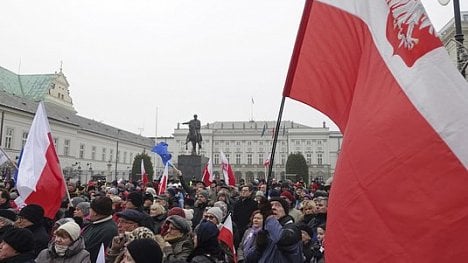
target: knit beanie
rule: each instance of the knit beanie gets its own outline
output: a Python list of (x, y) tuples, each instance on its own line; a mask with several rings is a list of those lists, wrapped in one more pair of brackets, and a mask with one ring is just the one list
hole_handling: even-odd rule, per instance
[(203, 195), (207, 200), (209, 197), (209, 192), (206, 190), (201, 190), (200, 193), (200, 195)]
[(143, 204), (143, 198), (142, 193), (138, 192), (130, 192), (127, 197), (127, 201), (132, 203), (135, 207), (141, 207)]
[(173, 216), (169, 216), (166, 220), (166, 222), (170, 222), (172, 225), (183, 233), (189, 233), (191, 230), (191, 228), (186, 219), (180, 216), (176, 215), (171, 215)]
[(295, 201), (295, 199), (293, 195), (288, 191), (283, 191), (280, 196), (283, 197), (287, 198), (290, 202), (290, 203), (294, 203)]
[(75, 197), (71, 199), (71, 203), (73, 207), (76, 207), (79, 203), (84, 202), (85, 202), (85, 199), (84, 199), (80, 197)]
[(161, 263), (163, 255), (162, 251), (160, 247), (155, 240), (146, 238), (144, 239), (137, 239), (132, 241), (127, 245), (127, 249), (130, 254), (136, 263)]
[(90, 205), (90, 208), (99, 215), (101, 215), (108, 216), (112, 214), (112, 200), (108, 197), (105, 196), (101, 197), (94, 198)]
[(206, 246), (207, 244), (216, 243), (218, 242), (218, 237), (219, 231), (217, 226), (211, 222), (210, 221), (202, 220), (202, 221), (199, 225), (196, 233), (197, 239), (197, 246)]
[(88, 202), (82, 202), (80, 203), (75, 207), (81, 210), (86, 217), (89, 213), (90, 203)]
[(177, 215), (181, 217), (186, 218), (185, 213), (183, 209), (179, 207), (175, 207), (171, 208), (168, 212), (167, 216)]
[(213, 204), (213, 207), (218, 207), (222, 210), (223, 214), (223, 218), (227, 215), (228, 209), (227, 204), (223, 201), (218, 201)]
[(44, 210), (40, 205), (34, 204), (29, 204), (21, 209), (18, 215), (20, 217), (22, 217), (26, 219), (32, 223), (36, 225), (41, 224), (44, 218)]
[(20, 253), (22, 253), (29, 252), (34, 250), (34, 240), (32, 232), (28, 229), (24, 228), (11, 228), (13, 229), (9, 230), (4, 234), (3, 241), (9, 245), (15, 250)]
[(223, 219), (223, 214), (222, 210), (218, 207), (212, 207), (205, 213), (210, 214), (211, 214), (217, 218), (219, 224), (220, 223), (221, 223)]
[(73, 241), (76, 241), (80, 236), (81, 229), (79, 225), (77, 223), (73, 222), (67, 222), (59, 227), (57, 230), (61, 230), (62, 229), (66, 231), (69, 234)]
[(289, 212), (289, 205), (286, 200), (280, 197), (274, 197), (269, 200), (270, 204), (272, 201), (276, 201), (280, 203), (283, 208), (285, 212), (285, 214), (288, 214)]

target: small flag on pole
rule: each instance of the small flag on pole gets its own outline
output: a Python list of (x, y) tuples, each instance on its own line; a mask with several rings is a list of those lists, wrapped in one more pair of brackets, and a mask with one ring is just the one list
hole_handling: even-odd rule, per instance
[(148, 175), (146, 171), (144, 165), (144, 161), (142, 157), (141, 162), (141, 179), (143, 187), (147, 187), (146, 186), (149, 181)]
[(203, 171), (202, 180), (205, 184), (206, 186), (210, 186), (212, 182), (214, 179), (213, 167), (212, 163), (211, 158), (210, 158), (205, 166)]
[(160, 180), (159, 184), (158, 195), (161, 195), (165, 193), (167, 188), (168, 176), (168, 163), (166, 163), (163, 174)]

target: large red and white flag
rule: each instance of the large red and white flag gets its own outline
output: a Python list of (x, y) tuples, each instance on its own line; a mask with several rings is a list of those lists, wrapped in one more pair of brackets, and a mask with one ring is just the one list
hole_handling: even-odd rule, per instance
[(146, 187), (147, 183), (149, 182), (148, 175), (145, 169), (144, 165), (144, 161), (145, 160), (141, 159), (141, 179), (143, 187)]
[(219, 233), (218, 238), (218, 240), (226, 244), (229, 248), (230, 249), (233, 256), (235, 262), (237, 262), (236, 250), (234, 244), (234, 237), (232, 223), (231, 214), (229, 214), (222, 226)]
[(331, 192), (327, 224), (326, 251), (327, 262), (465, 262), (468, 258), (468, 195), (468, 85), (452, 64), (421, 3), (417, 0), (308, 0), (306, 4), (283, 95), (303, 102), (325, 113), (338, 125), (344, 137)]
[(214, 179), (213, 167), (212, 163), (211, 158), (210, 158), (204, 168), (202, 176), (202, 180), (205, 184), (206, 186), (210, 186), (212, 182)]
[(221, 167), (222, 171), (224, 180), (227, 185), (235, 187), (235, 178), (231, 165), (230, 165), (228, 160), (222, 151), (221, 153), (220, 151)]
[(169, 163), (170, 162), (166, 163), (163, 174), (161, 177), (159, 184), (158, 195), (161, 195), (165, 193), (167, 189), (168, 175), (168, 171)]
[(43, 207), (47, 218), (53, 219), (60, 206), (65, 193), (65, 184), (57, 155), (51, 134), (47, 116), (43, 102), (40, 102), (27, 137), (20, 163), (18, 170), (16, 186), (18, 190), (19, 196), (15, 201), (19, 206), (30, 204), (37, 204)]

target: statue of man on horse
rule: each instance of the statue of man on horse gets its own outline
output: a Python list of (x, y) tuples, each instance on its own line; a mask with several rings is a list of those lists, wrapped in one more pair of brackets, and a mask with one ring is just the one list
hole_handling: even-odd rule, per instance
[(187, 148), (188, 141), (192, 143), (192, 150), (191, 154), (195, 155), (197, 154), (196, 147), (197, 143), (199, 151), (202, 147), (201, 148), (202, 137), (200, 132), (201, 126), (201, 122), (197, 119), (197, 115), (195, 114), (193, 119), (187, 122), (181, 123), (184, 124), (188, 124), (189, 126), (189, 132), (186, 139), (186, 150)]

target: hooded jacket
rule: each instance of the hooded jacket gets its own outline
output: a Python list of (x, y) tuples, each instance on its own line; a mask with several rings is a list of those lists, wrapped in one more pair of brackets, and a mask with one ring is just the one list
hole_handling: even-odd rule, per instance
[(90, 254), (86, 249), (85, 251), (85, 246), (83, 238), (79, 237), (75, 242), (71, 244), (65, 253), (62, 257), (57, 254), (54, 247), (55, 242), (50, 242), (48, 248), (41, 251), (36, 259), (36, 263), (60, 263), (64, 262), (71, 263), (79, 263), (83, 262), (84, 263), (91, 262), (90, 258)]

